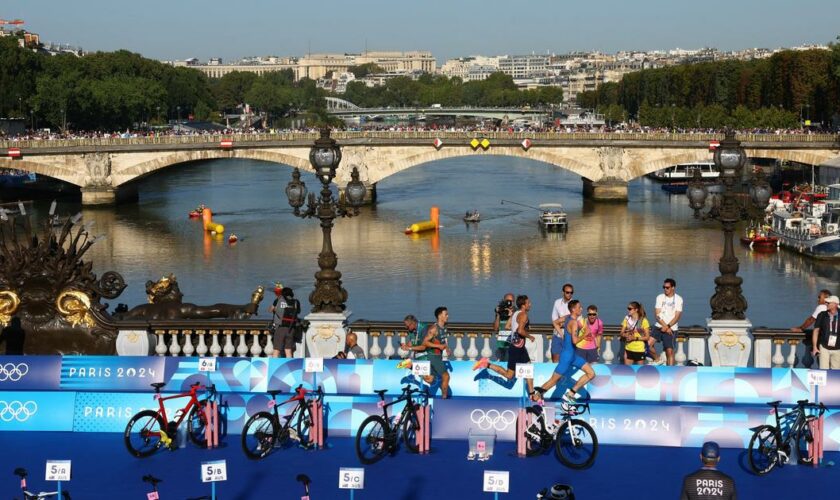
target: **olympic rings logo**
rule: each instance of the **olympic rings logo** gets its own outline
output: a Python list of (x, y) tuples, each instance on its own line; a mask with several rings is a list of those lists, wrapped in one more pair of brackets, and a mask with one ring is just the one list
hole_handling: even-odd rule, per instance
[(10, 422), (14, 421), (23, 422), (34, 416), (38, 409), (37, 403), (31, 400), (26, 402), (16, 401), (7, 402), (0, 399), (0, 419), (4, 422)]
[(10, 381), (14, 382), (18, 381), (28, 373), (29, 369), (28, 364), (24, 363), (14, 364), (16, 363), (8, 363), (0, 365), (0, 382)]
[(494, 429), (498, 431), (503, 431), (515, 423), (516, 419), (516, 414), (511, 410), (507, 410), (501, 411), (493, 409), (485, 411), (482, 409), (474, 409), (470, 415), (470, 419), (473, 424), (477, 425), (480, 430), (487, 430)]

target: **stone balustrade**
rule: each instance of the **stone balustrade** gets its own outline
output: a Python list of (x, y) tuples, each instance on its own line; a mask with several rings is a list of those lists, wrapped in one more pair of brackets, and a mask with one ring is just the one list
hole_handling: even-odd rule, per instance
[[(120, 354), (155, 354), (159, 356), (184, 356), (269, 357), (274, 349), (266, 321), (260, 320), (240, 321), (166, 321), (118, 326), (122, 335), (146, 334), (148, 342), (135, 345), (135, 352), (120, 352)], [(787, 330), (760, 327), (752, 329), (752, 352), (748, 365), (759, 368), (784, 367), (811, 367), (814, 362), (802, 333), (794, 333)], [(396, 359), (406, 357), (408, 353), (399, 348), (406, 342), (406, 332), (401, 322), (378, 322), (358, 321), (349, 325), (346, 331), (353, 331), (369, 359)], [(491, 330), (489, 324), (467, 323), (449, 324), (451, 359), (473, 361), (483, 357), (496, 359), (496, 333)], [(699, 326), (681, 328), (678, 334), (675, 360), (678, 365), (694, 362), (710, 365), (707, 329)], [(550, 362), (550, 341), (552, 332), (549, 324), (532, 325), (531, 332), (536, 338), (535, 342), (525, 344), (534, 362)], [(608, 324), (605, 328), (601, 348), (601, 362), (608, 364), (620, 364), (622, 349), (618, 326)], [(308, 335), (304, 335), (306, 341), (298, 345), (296, 357), (315, 355), (331, 357), (335, 352), (317, 352), (318, 347), (312, 345)], [(330, 342), (333, 350), (343, 343), (343, 338)], [(124, 342), (120, 349), (126, 350)]]

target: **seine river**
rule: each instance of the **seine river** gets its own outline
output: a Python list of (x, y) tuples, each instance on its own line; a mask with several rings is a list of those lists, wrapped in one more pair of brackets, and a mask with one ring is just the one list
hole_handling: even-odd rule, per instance
[[(480, 157), (451, 159), (419, 166), (379, 182), (377, 206), (364, 208), (358, 217), (338, 220), (332, 236), (352, 314), (351, 319), (400, 320), (409, 312), (429, 320), (436, 306), (447, 305), (452, 321), (491, 322), (494, 306), (507, 290), (532, 297), (534, 322), (548, 323), (552, 305), (565, 281), (574, 283), (577, 298), (588, 304), (597, 304), (606, 323), (619, 323), (628, 301), (636, 300), (651, 310), (664, 278), (673, 277), (686, 304), (684, 325), (705, 323), (722, 247), (720, 223), (695, 221), (684, 196), (669, 196), (648, 178), (631, 182), (628, 204), (597, 204), (582, 200), (580, 177), (535, 161), (484, 155)], [(94, 233), (108, 235), (88, 253), (98, 274), (111, 269), (122, 273), (129, 286), (118, 300), (132, 306), (145, 302), (144, 282), (175, 272), (186, 300), (200, 304), (220, 302), (245, 303), (257, 284), (269, 286), (276, 280), (294, 288), (306, 311), (322, 234), (317, 221), (293, 216), (284, 193), (292, 168), (275, 164), (233, 159), (198, 162), (173, 168), (140, 181), (140, 202), (109, 209), (83, 210), (85, 221), (95, 220)], [(785, 251), (758, 255), (735, 243), (753, 325), (796, 326), (812, 309), (818, 289), (837, 290), (840, 273), (833, 264), (815, 262)], [(566, 236), (539, 230), (536, 211), (500, 202), (504, 199), (531, 205), (559, 201), (568, 211), (570, 228)], [(235, 246), (206, 237), (199, 221), (189, 220), (186, 213), (201, 202), (214, 209), (214, 219), (241, 238)], [(402, 231), (410, 223), (427, 219), (431, 205), (440, 206), (442, 227), (437, 235), (406, 236)], [(467, 209), (480, 209), (482, 222), (467, 227), (460, 219)], [(317, 186), (314, 176), (303, 176), (310, 192)], [(69, 213), (79, 208), (64, 203), (58, 210)], [(263, 317), (271, 299), (270, 293), (260, 310)]]

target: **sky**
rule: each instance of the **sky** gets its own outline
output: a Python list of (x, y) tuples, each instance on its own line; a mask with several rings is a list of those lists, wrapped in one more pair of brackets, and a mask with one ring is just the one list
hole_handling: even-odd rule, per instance
[(593, 1), (543, 0), (320, 0), (298, 1), (274, 0), (1, 0), (0, 19), (23, 18), (27, 30), (40, 34), (42, 41), (65, 43), (89, 51), (126, 49), (161, 60), (220, 57), (227, 61), (247, 56), (274, 55), (282, 56), (324, 52), (357, 53), (366, 50), (429, 50), (441, 62), (448, 58), (477, 54), (489, 55), (547, 53), (596, 50), (611, 53), (621, 50), (644, 50), (713, 47), (723, 50), (759, 47), (772, 48), (833, 42), (840, 33), (840, 0), (597, 0)]

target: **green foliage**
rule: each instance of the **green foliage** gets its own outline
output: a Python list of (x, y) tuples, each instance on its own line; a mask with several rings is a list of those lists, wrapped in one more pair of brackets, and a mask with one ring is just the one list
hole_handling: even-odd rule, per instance
[(385, 73), (384, 69), (374, 63), (367, 63), (365, 64), (352, 66), (349, 68), (349, 72), (353, 73), (356, 78), (362, 78), (370, 74)]
[(798, 126), (800, 114), (816, 123), (829, 121), (832, 115), (840, 111), (840, 47), (834, 43), (830, 50), (782, 51), (767, 59), (747, 61), (727, 61), (675, 66), (641, 71), (625, 75), (621, 82), (604, 84), (597, 91), (578, 94), (578, 101), (583, 107), (614, 111), (611, 106), (618, 105), (642, 125), (662, 127), (701, 127), (718, 128), (726, 124), (748, 128), (758, 127), (773, 128)]

